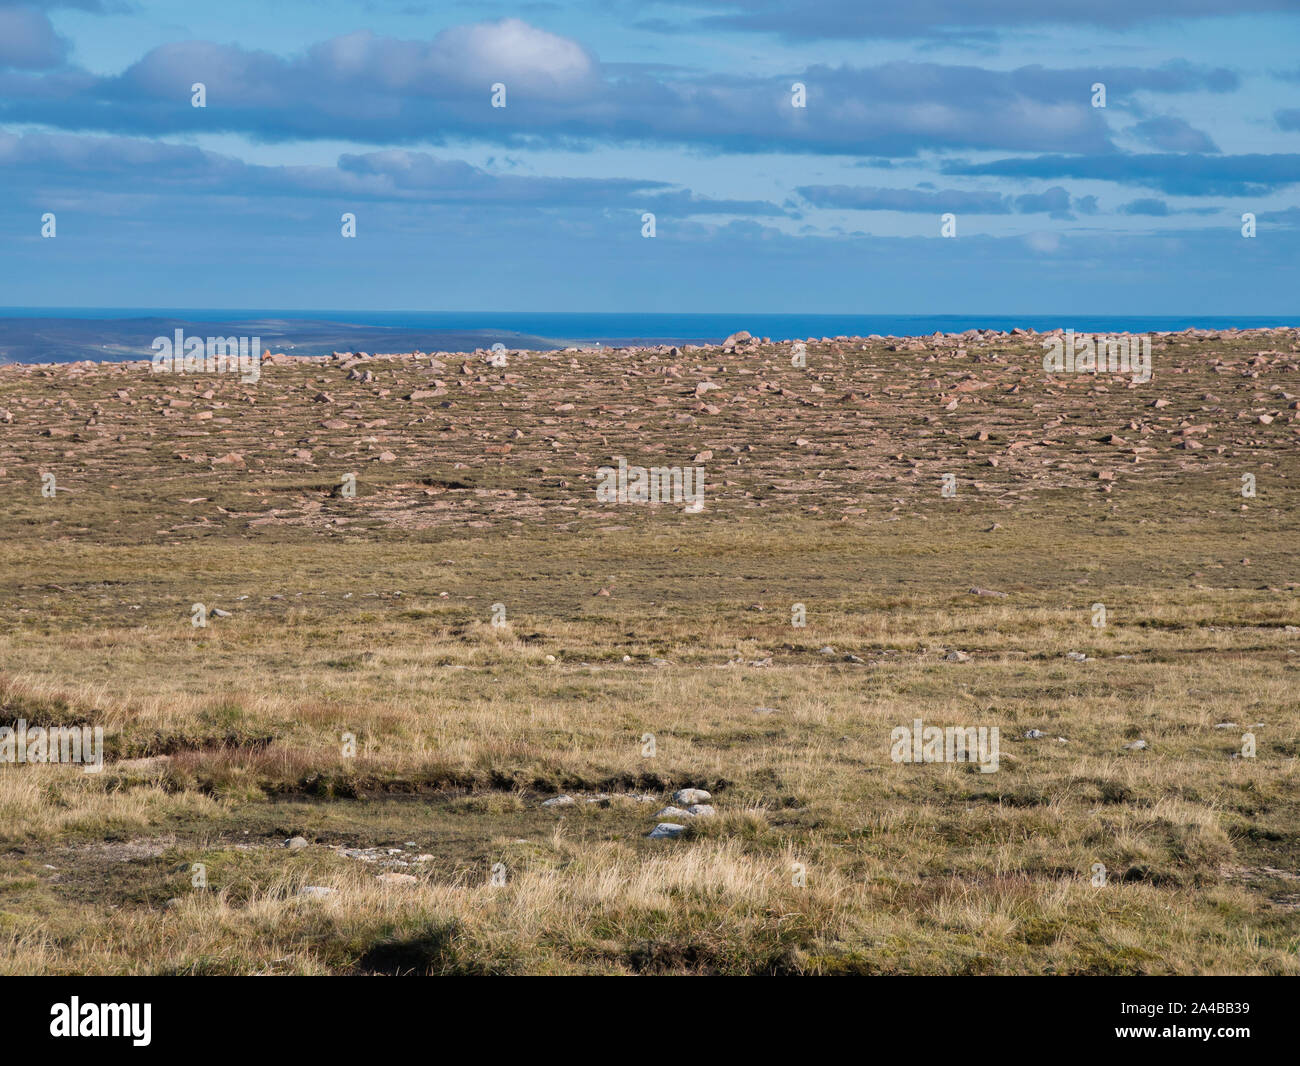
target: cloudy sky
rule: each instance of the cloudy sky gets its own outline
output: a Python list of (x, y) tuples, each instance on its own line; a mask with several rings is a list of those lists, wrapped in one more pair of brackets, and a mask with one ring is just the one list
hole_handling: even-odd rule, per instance
[[(184, 308), (1291, 315), (1300, 285), (1300, 0), (799, 0), (583, 0), (524, 4), (312, 1), (0, 0), (0, 306)], [(341, 236), (342, 213), (355, 214), (357, 237)], [(56, 214), (57, 237), (41, 237), (44, 213)], [(1257, 216), (1257, 237), (1242, 237), (1243, 213)], [(940, 236), (943, 214), (956, 215), (956, 237)], [(644, 213), (655, 214), (655, 237), (642, 237)], [(206, 107), (193, 107), (193, 84), (205, 85)], [(495, 84), (505, 85), (505, 107), (492, 107)]]

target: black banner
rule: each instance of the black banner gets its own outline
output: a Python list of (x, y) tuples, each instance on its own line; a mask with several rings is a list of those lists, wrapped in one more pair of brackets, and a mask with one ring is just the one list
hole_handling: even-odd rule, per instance
[[(252, 1048), (336, 1051), (350, 1035), (393, 1051), (427, 1046), (429, 1024), (501, 1011), (512, 1020), (502, 1032), (493, 1027), (492, 1042), (535, 1041), (567, 1014), (566, 1037), (586, 1027), (592, 1040), (651, 1012), (635, 1006), (620, 1022), (605, 1012), (574, 1018), (576, 990), (554, 983), (505, 993), (409, 981), (375, 978), (279, 979), (103, 977), (6, 980), (7, 1052), (60, 1051), (59, 1044), (83, 1053), (111, 1044), (127, 1056), (202, 1050), (206, 1057)], [(862, 1000), (854, 1016), (866, 1037), (873, 1032), (933, 1049), (947, 1042), (966, 1054), (991, 1041), (998, 1054), (1034, 1047), (1040, 1053), (1067, 1038), (1078, 1048), (1160, 1046), (1184, 1056), (1198, 1047), (1212, 1054), (1279, 1051), (1292, 1045), (1294, 985), (1270, 978), (879, 978), (848, 993)], [(832, 1040), (843, 1024), (827, 1017), (820, 1027), (796, 1016), (782, 1034), (796, 1040)], [(642, 991), (631, 1003), (691, 995), (681, 984), (673, 990)], [(786, 1011), (805, 995), (785, 982), (774, 1005)], [(730, 1041), (736, 1039), (733, 1025), (709, 1026)], [(750, 988), (744, 995), (760, 1005), (766, 993)], [(473, 997), (466, 1015), (456, 1001)], [(674, 1030), (678, 1026), (666, 1015), (661, 1021)]]

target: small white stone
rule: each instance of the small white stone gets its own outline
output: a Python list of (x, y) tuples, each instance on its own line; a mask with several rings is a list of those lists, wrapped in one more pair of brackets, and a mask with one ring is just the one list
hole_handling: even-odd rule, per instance
[(688, 805), (705, 802), (711, 799), (711, 794), (706, 790), (694, 788), (687, 788), (679, 790), (673, 794), (672, 801), (677, 804)]
[(566, 794), (554, 797), (545, 801), (541, 805), (544, 807), (558, 807), (574, 805), (575, 801), (572, 797)]
[(699, 816), (706, 817), (715, 815), (716, 811), (713, 806), (705, 804), (693, 804), (687, 809), (687, 814), (691, 816)]
[(678, 824), (666, 822), (661, 822), (653, 829), (649, 835), (649, 839), (655, 839), (674, 838), (678, 836), (685, 830), (685, 826)]
[(1124, 745), (1123, 747), (1127, 750), (1145, 750), (1148, 746), (1146, 741), (1140, 739)]

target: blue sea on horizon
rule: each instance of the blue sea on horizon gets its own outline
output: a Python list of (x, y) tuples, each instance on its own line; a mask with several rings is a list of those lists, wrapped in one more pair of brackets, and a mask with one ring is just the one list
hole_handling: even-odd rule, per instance
[(1117, 315), (1099, 314), (1004, 314), (982, 315), (926, 314), (828, 314), (731, 312), (721, 313), (424, 311), (126, 308), (0, 308), (0, 318), (66, 318), (116, 320), (136, 318), (173, 318), (207, 322), (270, 319), (324, 321), (383, 328), (447, 330), (499, 330), (582, 339), (599, 335), (674, 336), (690, 333), (709, 338), (754, 324), (762, 327), (761, 334), (786, 339), (828, 335), (879, 335), (909, 336), (936, 332), (960, 332), (968, 329), (1065, 328), (1095, 332), (1120, 332), (1124, 327), (1148, 331), (1193, 328), (1222, 329), (1300, 325), (1300, 316)]
[[(510, 347), (556, 348), (584, 344), (620, 345), (670, 343), (716, 343), (739, 329), (777, 341), (847, 335), (914, 336), (979, 329), (1007, 331), (1017, 327), (1046, 331), (1058, 328), (1097, 333), (1178, 331), (1188, 328), (1217, 329), (1283, 327), (1300, 324), (1300, 316), (1219, 316), (1188, 314), (1174, 316), (1083, 314), (902, 315), (766, 313), (463, 312), (141, 308), (117, 309), (73, 308), (0, 308), (0, 361), (62, 361), (75, 358), (109, 360), (147, 357), (152, 338), (191, 323), (221, 323), (245, 328), (276, 349), (313, 355), (331, 350), (404, 351), (469, 351), (501, 342)], [(98, 337), (94, 323), (103, 323)]]

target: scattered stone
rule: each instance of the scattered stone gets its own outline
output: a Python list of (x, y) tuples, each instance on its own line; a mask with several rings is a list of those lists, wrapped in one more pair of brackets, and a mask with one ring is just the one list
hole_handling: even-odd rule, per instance
[(704, 804), (692, 804), (687, 810), (688, 815), (694, 817), (706, 817), (713, 816), (717, 813), (715, 809), (712, 805)]
[(673, 802), (677, 804), (691, 805), (706, 802), (712, 798), (708, 791), (696, 788), (683, 788), (674, 793), (672, 797)]
[(952, 649), (947, 652), (944, 659), (949, 662), (966, 662), (971, 660), (970, 655), (960, 650)]
[(282, 846), (290, 850), (299, 850), (308, 847), (308, 842), (303, 836), (294, 836), (287, 839), (283, 842)]
[(1123, 746), (1125, 750), (1144, 750), (1148, 747), (1148, 743), (1144, 740), (1137, 740), (1124, 745)]
[(668, 822), (661, 822), (649, 833), (649, 839), (670, 839), (679, 836), (685, 829), (684, 825)]
[(564, 807), (574, 805), (576, 801), (571, 796), (564, 794), (549, 799), (542, 802), (541, 806), (546, 807)]

